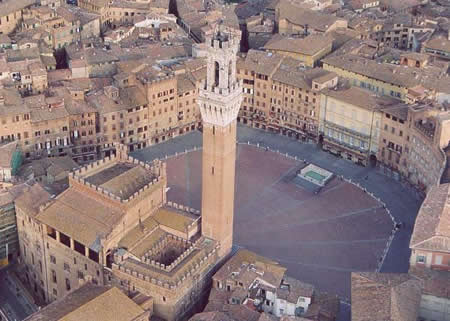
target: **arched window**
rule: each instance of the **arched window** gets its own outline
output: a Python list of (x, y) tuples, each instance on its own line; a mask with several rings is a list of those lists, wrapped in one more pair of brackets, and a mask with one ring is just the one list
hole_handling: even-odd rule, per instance
[(219, 84), (219, 75), (220, 69), (219, 64), (216, 60), (215, 65), (215, 79), (214, 77), (215, 81), (214, 86), (218, 86)]
[(232, 78), (232, 61), (230, 61), (228, 67), (228, 85), (230, 89), (232, 84), (232, 82), (231, 84)]

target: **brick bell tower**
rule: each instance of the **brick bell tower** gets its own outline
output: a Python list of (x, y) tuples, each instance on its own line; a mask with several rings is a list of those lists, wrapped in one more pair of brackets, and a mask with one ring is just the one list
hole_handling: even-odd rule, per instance
[(236, 57), (239, 47), (240, 35), (227, 30), (224, 25), (218, 24), (213, 33), (206, 37), (207, 78), (200, 91), (198, 99), (203, 122), (202, 183), (202, 235), (220, 242), (221, 248), (218, 255), (223, 256), (229, 253), (232, 248), (235, 180), (236, 142), (236, 120), (242, 100), (242, 86), (236, 78)]

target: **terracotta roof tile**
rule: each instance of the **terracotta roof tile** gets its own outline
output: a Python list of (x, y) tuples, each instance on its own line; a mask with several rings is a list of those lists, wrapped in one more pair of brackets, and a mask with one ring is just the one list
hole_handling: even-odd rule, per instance
[(44, 204), (51, 200), (51, 195), (39, 184), (37, 183), (30, 187), (32, 188), (27, 189), (25, 193), (18, 197), (15, 202), (16, 206), (22, 209), (27, 213), (31, 215), (37, 215), (39, 212), (39, 207)]
[(5, 16), (23, 9), (30, 6), (36, 2), (33, 0), (8, 0), (6, 1), (0, 2), (0, 17), (4, 17)]
[(130, 299), (117, 288), (112, 288), (101, 286), (96, 286), (88, 283), (59, 300), (55, 301), (39, 311), (25, 319), (28, 321), (74, 321), (85, 320), (108, 321), (130, 321), (135, 320), (138, 316), (142, 315), (146, 312)]
[(217, 311), (213, 311), (211, 312), (206, 312), (198, 313), (193, 316), (188, 320), (190, 321), (237, 321), (232, 318), (226, 314), (222, 312)]
[(409, 270), (409, 274), (416, 277), (422, 281), (422, 294), (430, 295), (442, 298), (450, 299), (450, 271), (431, 270), (431, 269), (423, 267), (412, 266)]
[(298, 280), (291, 277), (285, 277), (282, 282), (280, 286), (276, 291), (277, 297), (285, 300), (292, 303), (297, 304), (299, 297), (307, 297), (312, 298), (314, 291), (314, 286), (310, 284), (302, 282)]
[(275, 72), (279, 65), (280, 65), (284, 58), (282, 55), (269, 53), (267, 52), (255, 50), (249, 50), (241, 68), (245, 68), (247, 70), (253, 71), (260, 74), (266, 75), (270, 75)]
[(305, 26), (306, 24), (311, 29), (322, 31), (327, 31), (329, 27), (333, 25), (336, 21), (340, 20), (345, 21), (344, 19), (331, 15), (321, 13), (308, 9), (302, 8), (294, 4), (288, 0), (282, 0), (277, 4), (277, 9), (279, 9), (279, 20), (284, 19), (289, 21), (294, 24)]
[(328, 46), (332, 46), (332, 38), (326, 35), (316, 34), (310, 35), (304, 38), (298, 38), (284, 36), (277, 34), (272, 37), (264, 47), (267, 50), (284, 51), (302, 54), (305, 55), (311, 55), (311, 56), (316, 54)]
[(37, 215), (38, 219), (45, 224), (69, 236), (85, 245), (93, 250), (98, 251), (100, 238), (104, 237), (109, 234), (124, 215), (122, 211), (102, 203), (75, 189), (71, 187), (62, 193), (42, 212)]
[(346, 54), (338, 56), (330, 56), (323, 59), (322, 62), (331, 66), (346, 70), (388, 83), (407, 88), (411, 88), (420, 84), (426, 88), (446, 93), (450, 92), (450, 77), (444, 72), (442, 67), (429, 65), (421, 69), (413, 67), (395, 65), (384, 63), (378, 63), (374, 60), (365, 58), (352, 54)]
[(276, 287), (280, 285), (285, 273), (286, 269), (277, 263), (250, 251), (244, 249), (240, 249), (214, 276), (213, 278), (219, 280), (233, 279), (242, 281), (247, 286), (257, 278), (259, 278)]
[(395, 105), (399, 103), (400, 101), (388, 97), (375, 95), (373, 92), (357, 87), (350, 87), (348, 88), (341, 88), (337, 90), (326, 90), (322, 93), (326, 96), (332, 97), (338, 100), (343, 101), (349, 104), (370, 110), (377, 110), (385, 108), (389, 106)]
[(430, 249), (450, 253), (450, 208), (448, 204), (449, 200), (449, 192), (450, 184), (444, 184), (432, 187), (426, 197), (420, 209), (415, 223), (413, 232), (410, 243), (410, 247), (414, 249)]
[(363, 272), (352, 273), (351, 279), (352, 285), (352, 321), (379, 321), (392, 320), (413, 321), (417, 320), (420, 301), (421, 299), (421, 284), (417, 279), (407, 274), (385, 273)]

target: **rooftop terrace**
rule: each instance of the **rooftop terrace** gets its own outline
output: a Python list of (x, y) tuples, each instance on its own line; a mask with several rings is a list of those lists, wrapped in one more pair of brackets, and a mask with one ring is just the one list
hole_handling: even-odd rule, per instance
[(111, 199), (124, 203), (132, 200), (137, 197), (146, 190), (160, 187), (161, 180), (165, 175), (165, 164), (157, 161), (150, 164), (145, 163), (129, 156), (121, 151), (116, 155), (110, 156), (99, 161), (91, 163), (71, 173), (70, 178), (71, 185), (75, 182), (86, 186), (106, 196)]
[(86, 181), (94, 185), (100, 186), (112, 179), (120, 175), (137, 166), (138, 165), (127, 163), (118, 163), (100, 172), (94, 174), (86, 178)]

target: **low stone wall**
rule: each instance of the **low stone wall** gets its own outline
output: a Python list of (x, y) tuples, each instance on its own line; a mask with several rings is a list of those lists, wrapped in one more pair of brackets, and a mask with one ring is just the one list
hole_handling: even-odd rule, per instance
[[(333, 173), (330, 172), (313, 164), (309, 164), (301, 170), (299, 176), (306, 180), (310, 181), (312, 183), (323, 187), (332, 178), (333, 174)], [(308, 171), (309, 172), (312, 171), (324, 177), (323, 181), (319, 181), (309, 176), (307, 176)]]

